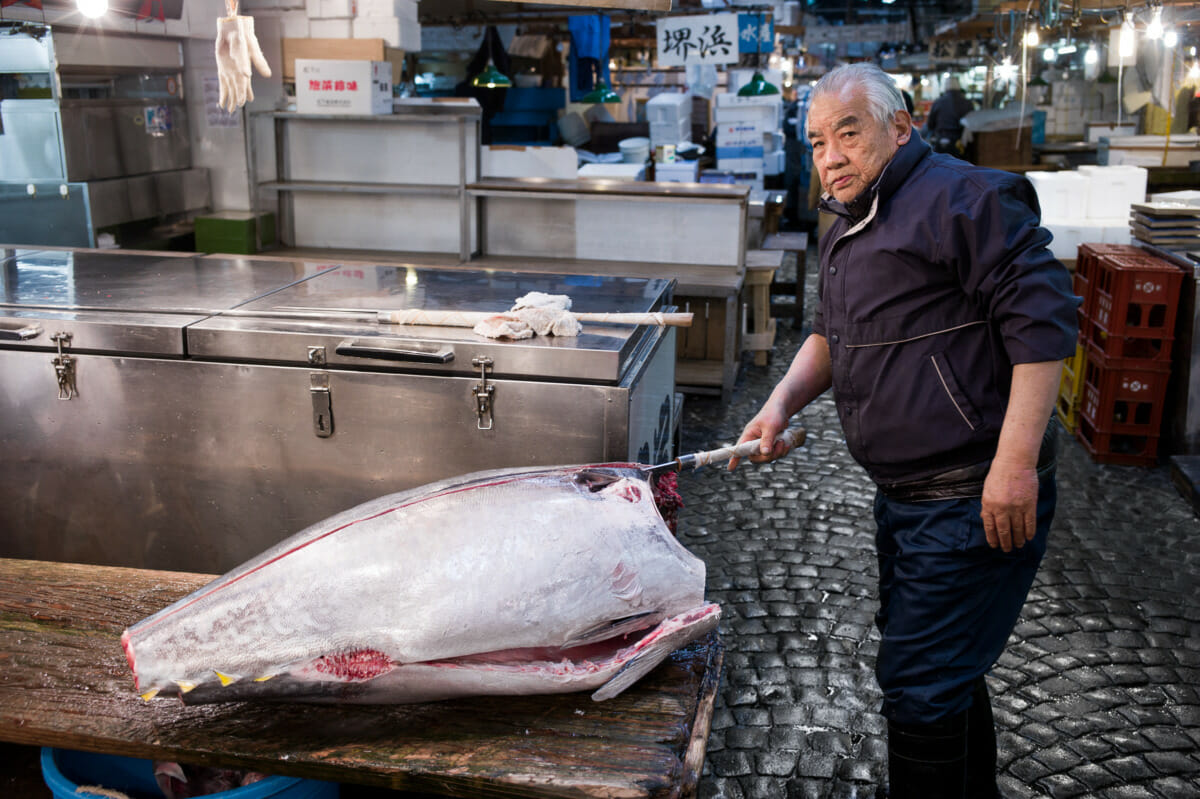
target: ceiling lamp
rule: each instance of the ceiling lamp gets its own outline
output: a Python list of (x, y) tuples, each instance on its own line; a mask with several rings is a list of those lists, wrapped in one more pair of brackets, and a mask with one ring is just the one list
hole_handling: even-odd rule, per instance
[(1200, 78), (1200, 61), (1194, 61), (1189, 69), (1188, 73), (1188, 77), (1192, 79), (1196, 79)]
[(78, 9), (83, 16), (92, 19), (98, 18), (107, 12), (108, 8), (108, 0), (77, 0), (77, 5)]
[(513, 84), (510, 78), (499, 71), (494, 62), (492, 52), (492, 38), (491, 33), (493, 29), (489, 26), (483, 33), (487, 43), (488, 55), (488, 61), (483, 70), (472, 78), (471, 85), (476, 88), (497, 89), (504, 89), (511, 88)]
[(1047, 47), (1043, 53), (1043, 60), (1049, 63), (1055, 62), (1057, 57), (1057, 53), (1053, 47)]
[(597, 80), (593, 89), (582, 98), (583, 103), (597, 104), (606, 103), (616, 103), (621, 101), (621, 96), (614, 91), (602, 80)]
[(1099, 60), (1099, 55), (1095, 46), (1089, 46), (1084, 55), (1084, 64), (1097, 64)]
[(1164, 30), (1162, 22), (1162, 11), (1161, 7), (1156, 7), (1153, 12), (1151, 20), (1147, 26), (1146, 31), (1147, 38), (1154, 40), (1161, 39), (1164, 34)]
[(1173, 48), (1178, 44), (1178, 34), (1174, 29), (1166, 30), (1163, 36), (1163, 46), (1169, 49)]
[(1119, 55), (1122, 60), (1126, 59), (1134, 55), (1134, 26), (1131, 12), (1127, 12), (1119, 34)]
[(1024, 44), (1028, 47), (1034, 47), (1038, 45), (1040, 41), (1040, 39), (1036, 25), (1030, 25), (1024, 37)]
[(756, 71), (750, 82), (741, 87), (737, 92), (737, 96), (742, 97), (748, 97), (774, 95), (778, 95), (780, 92), (776, 86), (768, 82), (764, 77), (761, 72)]

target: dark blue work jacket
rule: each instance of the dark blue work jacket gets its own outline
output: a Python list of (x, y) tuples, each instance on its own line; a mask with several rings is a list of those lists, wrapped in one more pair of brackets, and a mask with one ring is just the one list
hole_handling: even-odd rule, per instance
[(870, 193), (855, 201), (857, 216), (827, 194), (821, 207), (838, 215), (820, 243), (821, 297), (813, 331), (826, 337), (830, 347), (835, 400), (850, 452), (878, 484), (918, 480), (987, 461), (994, 456), (1008, 400), (1013, 364), (1059, 360), (1073, 355), (1077, 335), (1076, 306), (1067, 269), (1046, 249), (1052, 235), (1040, 225), (1040, 210), (1034, 189), (1024, 176), (978, 167), (932, 150), (914, 134), (886, 167)]

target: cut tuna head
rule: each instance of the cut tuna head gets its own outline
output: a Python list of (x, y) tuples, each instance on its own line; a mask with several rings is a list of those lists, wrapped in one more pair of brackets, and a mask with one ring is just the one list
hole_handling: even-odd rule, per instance
[(380, 498), (316, 524), (125, 631), (122, 640), (139, 691), (144, 697), (180, 695), (187, 703), (266, 698), (386, 703), (426, 701), (466, 695), (551, 693), (594, 689), (597, 700), (613, 697), (682, 645), (716, 627), (720, 608), (704, 601), (704, 564), (685, 550), (666, 529), (645, 474), (632, 464), (488, 471)]

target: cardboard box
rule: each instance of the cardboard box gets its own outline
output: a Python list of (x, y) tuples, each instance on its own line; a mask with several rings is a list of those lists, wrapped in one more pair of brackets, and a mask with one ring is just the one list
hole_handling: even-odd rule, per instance
[(297, 111), (301, 113), (322, 114), (392, 114), (392, 65), (384, 61), (362, 61), (295, 59)]
[(362, 61), (386, 61), (391, 64), (393, 77), (400, 75), (404, 65), (404, 51), (387, 46), (382, 38), (363, 38), (359, 39), (341, 38), (283, 38), (282, 43), (283, 81), (295, 81), (295, 59), (349, 60)]

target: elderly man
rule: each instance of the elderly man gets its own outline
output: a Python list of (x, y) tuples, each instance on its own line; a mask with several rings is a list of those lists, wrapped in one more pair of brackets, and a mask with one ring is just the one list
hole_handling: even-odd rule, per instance
[(871, 64), (854, 64), (832, 70), (814, 87), (806, 128), (825, 195), (821, 206), (837, 217), (820, 243), (821, 299), (810, 334), (760, 412), (747, 424), (741, 440), (765, 439), (756, 463), (782, 456), (786, 446), (775, 439), (791, 417), (831, 386), (849, 450), (877, 484), (875, 508), (880, 604), (875, 618), (881, 637), (876, 669), (888, 730), (890, 797), (996, 797), (996, 742), (985, 675), (1004, 648), (1042, 558), (1055, 506), (1053, 411), (1062, 360), (1075, 350), (1077, 305), (1066, 270), (1046, 249), (1051, 235), (1039, 225), (1037, 197), (1024, 177), (978, 167), (932, 151), (913, 129), (900, 92), (886, 74)]

